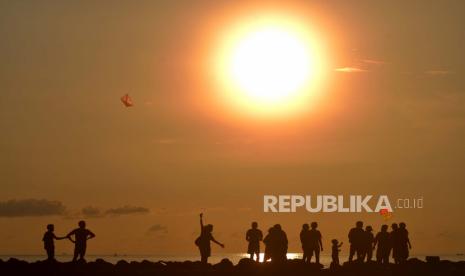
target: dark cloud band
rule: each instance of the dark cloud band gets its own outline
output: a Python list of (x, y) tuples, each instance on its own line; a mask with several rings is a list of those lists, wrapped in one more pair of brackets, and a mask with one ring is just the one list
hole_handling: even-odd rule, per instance
[(116, 208), (108, 209), (105, 213), (105, 214), (110, 215), (121, 215), (140, 214), (144, 214), (149, 213), (149, 209), (148, 209), (144, 207), (130, 206), (129, 205), (125, 206)]
[(66, 208), (61, 202), (57, 201), (53, 201), (42, 199), (24, 199), (22, 200), (12, 200), (0, 202), (0, 217), (18, 217), (39, 216), (62, 215), (65, 213)]

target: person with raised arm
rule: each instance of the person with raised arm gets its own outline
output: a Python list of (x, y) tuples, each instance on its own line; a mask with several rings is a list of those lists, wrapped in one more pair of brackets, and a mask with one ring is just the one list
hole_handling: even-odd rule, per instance
[(212, 256), (211, 255), (211, 248), (210, 241), (211, 241), (217, 244), (223, 248), (224, 248), (224, 244), (223, 244), (215, 239), (212, 234), (213, 229), (213, 225), (209, 224), (208, 224), (204, 226), (203, 221), (203, 213), (201, 213), (200, 216), (200, 231), (201, 231), (200, 235), (195, 241), (195, 243), (199, 248), (202, 263), (208, 263), (208, 257)]

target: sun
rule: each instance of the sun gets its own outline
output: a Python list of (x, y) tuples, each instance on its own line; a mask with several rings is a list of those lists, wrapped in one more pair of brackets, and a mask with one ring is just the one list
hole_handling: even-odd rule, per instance
[(232, 54), (228, 73), (233, 80), (250, 100), (264, 104), (271, 104), (285, 101), (293, 97), (311, 76), (312, 72), (312, 62), (304, 43), (296, 36), (288, 31), (275, 27), (267, 27), (255, 31), (244, 37), (238, 44)]
[(223, 103), (232, 108), (239, 114), (258, 116), (266, 118), (285, 117), (306, 111), (314, 103), (324, 75), (324, 52), (318, 38), (306, 22), (292, 16), (274, 15), (267, 15), (260, 17), (255, 17), (249, 20), (243, 20), (238, 24), (224, 30), (225, 34), (221, 36), (221, 41), (214, 56), (213, 72), (217, 84), (217, 91)]

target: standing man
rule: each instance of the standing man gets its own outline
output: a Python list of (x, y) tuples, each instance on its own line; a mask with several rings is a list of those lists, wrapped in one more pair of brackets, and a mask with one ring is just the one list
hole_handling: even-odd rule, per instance
[[(75, 245), (73, 261), (74, 262), (79, 258), (79, 260), (85, 260), (84, 257), (85, 257), (87, 241), (88, 240), (95, 237), (95, 234), (86, 228), (86, 224), (85, 221), (79, 221), (78, 226), (80, 227), (76, 229), (75, 229), (69, 233), (66, 237), (67, 238), (72, 241)], [(74, 240), (70, 237), (74, 235)]]
[(366, 258), (366, 262), (372, 262), (373, 250), (374, 236), (372, 232), (373, 230), (372, 226), (366, 226), (363, 241), (363, 251), (362, 256), (363, 254), (362, 261), (364, 261), (365, 260), (365, 256)]
[(323, 251), (322, 238), (322, 236), (319, 230), (317, 230), (318, 225), (317, 222), (312, 222), (310, 226), (312, 227), (309, 231), (308, 235), (310, 251), (309, 254), (309, 262), (311, 262), (311, 257), (312, 259), (313, 254), (315, 254), (316, 264), (320, 264), (320, 250)]
[(399, 239), (400, 241), (399, 234), (399, 227), (397, 223), (393, 223), (391, 226), (392, 231), (389, 234), (390, 246), (392, 250), (392, 254), (395, 264), (399, 264), (400, 263), (399, 254)]
[(412, 248), (410, 243), (408, 230), (406, 228), (406, 224), (402, 222), (399, 224), (398, 235), (398, 244), (399, 242), (398, 248), (399, 246), (398, 255), (399, 263), (403, 263), (407, 261), (409, 254), (409, 250)]
[(310, 263), (310, 257), (309, 257), (311, 253), (310, 254), (311, 247), (310, 249), (309, 234), (310, 229), (309, 224), (306, 223), (302, 225), (302, 229), (300, 233), (300, 239), (302, 246), (303, 253), (303, 257), (302, 259), (304, 263)]
[(250, 254), (250, 259), (252, 260), (254, 259), (254, 255), (256, 255), (256, 261), (259, 262), (260, 260), (259, 253), (260, 255), (260, 241), (262, 241), (263, 237), (262, 231), (258, 229), (258, 223), (256, 222), (252, 222), (252, 228), (247, 231), (246, 234), (246, 239), (248, 242), (248, 254)]
[(388, 225), (382, 225), (381, 230), (375, 237), (374, 241), (373, 250), (377, 245), (376, 258), (377, 262), (380, 264), (389, 264), (390, 241), (390, 240), (388, 231)]
[(357, 255), (357, 260), (360, 261), (363, 254), (362, 249), (362, 245), (364, 236), (363, 223), (362, 221), (357, 221), (356, 223), (356, 227), (352, 228), (349, 233), (348, 236), (350, 245), (349, 262), (352, 262), (354, 254), (356, 253)]
[(274, 227), (273, 234), (274, 238), (272, 240), (273, 244), (274, 242), (273, 249), (275, 252), (272, 253), (272, 262), (277, 263), (282, 263), (286, 261), (287, 260), (288, 240), (286, 232), (283, 230), (280, 224), (277, 224), (272, 227)]

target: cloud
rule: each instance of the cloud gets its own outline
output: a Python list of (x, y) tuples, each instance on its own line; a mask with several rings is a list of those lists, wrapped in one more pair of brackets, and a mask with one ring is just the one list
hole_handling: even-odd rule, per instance
[(127, 205), (126, 206), (104, 210), (100, 208), (92, 206), (87, 206), (78, 211), (71, 212), (67, 212), (65, 218), (70, 219), (94, 218), (102, 218), (110, 216), (130, 215), (144, 214), (150, 212), (148, 208)]
[(149, 233), (157, 233), (155, 232), (167, 233), (167, 227), (163, 225), (159, 224), (155, 224), (151, 226), (148, 230)]
[(434, 76), (441, 76), (446, 75), (453, 74), (453, 72), (446, 70), (427, 70), (429, 71), (425, 71), (425, 75), (426, 74)]
[(168, 138), (164, 139), (155, 139), (154, 142), (158, 144), (174, 144), (178, 142), (176, 139), (173, 139)]
[(20, 200), (12, 200), (0, 202), (0, 217), (24, 217), (47, 216), (59, 215), (69, 219), (92, 218), (101, 218), (107, 216), (132, 215), (133, 214), (145, 214), (150, 212), (149, 208), (127, 205), (122, 207), (106, 209), (108, 210), (102, 212), (102, 209), (92, 206), (87, 206), (78, 211), (67, 210), (65, 206), (59, 201), (53, 201), (42, 199), (24, 199)]
[(104, 215), (100, 209), (96, 207), (90, 206), (86, 206), (88, 207), (84, 207), (81, 211), (82, 215), (84, 215), (84, 217), (89, 218), (103, 217)]
[(42, 216), (61, 215), (65, 214), (66, 207), (59, 201), (53, 201), (42, 199), (25, 199), (21, 200), (12, 200), (0, 202), (0, 217), (17, 217), (38, 216)]
[(144, 207), (131, 206), (127, 205), (126, 206), (115, 208), (110, 209), (106, 210), (105, 214), (110, 215), (121, 215), (140, 214), (144, 214), (149, 213), (150, 210)]
[(436, 238), (439, 239), (454, 240), (452, 241), (463, 239), (464, 235), (464, 234), (456, 232), (445, 231), (437, 233)]
[(353, 67), (344, 67), (340, 68), (336, 68), (335, 71), (339, 72), (350, 73), (356, 73), (367, 72), (367, 70), (359, 68)]
[(236, 209), (238, 210), (236, 211), (241, 212), (249, 212), (253, 209), (249, 207), (240, 207)]
[(378, 65), (386, 64), (386, 62), (378, 60), (370, 59), (364, 59), (361, 61), (367, 64)]
[(214, 143), (217, 145), (251, 145), (256, 143), (258, 142), (254, 139), (248, 138), (231, 138), (233, 139), (229, 139), (217, 141)]
[(231, 238), (236, 239), (243, 238), (243, 234), (238, 232), (234, 232), (231, 234), (230, 235)]

